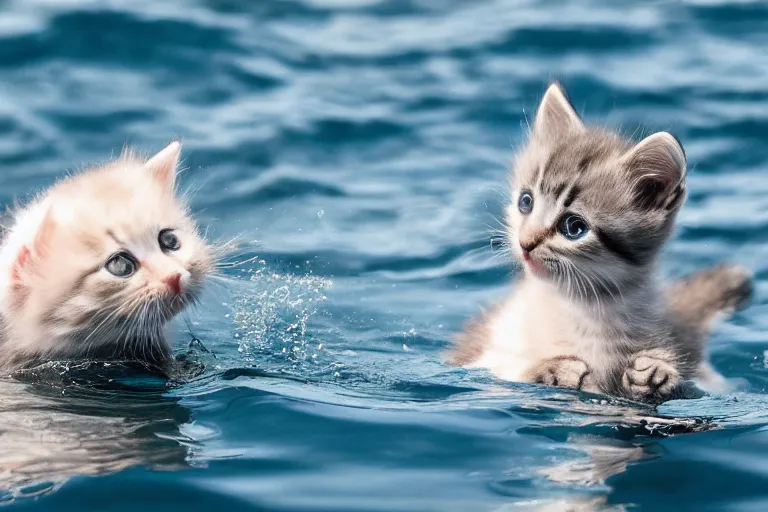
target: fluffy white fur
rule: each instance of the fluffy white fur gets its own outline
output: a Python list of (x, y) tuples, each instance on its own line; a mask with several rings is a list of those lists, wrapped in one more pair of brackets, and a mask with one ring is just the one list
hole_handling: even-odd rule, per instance
[[(174, 142), (147, 161), (129, 152), (104, 165), (91, 168), (60, 181), (27, 206), (14, 213), (11, 226), (0, 246), (0, 317), (3, 326), (0, 342), (0, 368), (12, 368), (41, 360), (89, 357), (104, 358), (139, 359), (163, 366), (171, 352), (164, 332), (167, 322), (198, 297), (205, 277), (212, 268), (211, 250), (201, 237), (183, 202), (174, 191), (181, 144)], [(119, 278), (108, 270), (107, 262), (119, 253), (135, 262), (135, 273)], [(160, 235), (165, 229), (172, 233), (173, 249), (160, 243)]]

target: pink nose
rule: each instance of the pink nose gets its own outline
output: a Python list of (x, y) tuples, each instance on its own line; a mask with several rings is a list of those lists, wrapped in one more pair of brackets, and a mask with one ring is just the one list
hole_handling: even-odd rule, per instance
[(176, 273), (165, 278), (163, 282), (178, 296), (181, 292), (181, 284), (180, 280), (182, 274)]

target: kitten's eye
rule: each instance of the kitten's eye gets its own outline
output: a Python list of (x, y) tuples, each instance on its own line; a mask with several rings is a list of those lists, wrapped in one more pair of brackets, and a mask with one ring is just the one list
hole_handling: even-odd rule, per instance
[(518, 208), (520, 212), (526, 214), (531, 212), (533, 207), (533, 198), (531, 193), (527, 191), (523, 191), (520, 195), (518, 202)]
[(579, 216), (574, 214), (565, 214), (562, 218), (558, 226), (558, 231), (564, 236), (570, 240), (575, 240), (580, 238), (587, 234), (589, 228), (585, 220)]
[(164, 229), (159, 233), (158, 240), (160, 246), (163, 251), (177, 251), (180, 247), (180, 242), (178, 238), (174, 232), (170, 229)]
[(128, 252), (121, 252), (114, 255), (108, 259), (105, 265), (105, 269), (116, 277), (125, 278), (129, 277), (137, 271), (138, 267), (138, 263), (134, 257)]

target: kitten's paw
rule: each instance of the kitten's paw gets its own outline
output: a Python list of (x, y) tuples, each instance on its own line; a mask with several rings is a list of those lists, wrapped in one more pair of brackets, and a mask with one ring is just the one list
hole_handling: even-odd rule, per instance
[(534, 371), (532, 382), (553, 386), (581, 389), (590, 373), (590, 370), (586, 363), (580, 359), (570, 356), (565, 356), (547, 360), (540, 364)]
[(579, 386), (579, 390), (591, 393), (602, 394), (603, 392), (599, 387), (593, 373), (589, 372), (582, 379), (581, 385)]
[(676, 367), (674, 354), (662, 349), (653, 349), (637, 353), (623, 375), (622, 382), (624, 388), (632, 399), (645, 401), (650, 400), (657, 401), (667, 399), (680, 382), (680, 375)]

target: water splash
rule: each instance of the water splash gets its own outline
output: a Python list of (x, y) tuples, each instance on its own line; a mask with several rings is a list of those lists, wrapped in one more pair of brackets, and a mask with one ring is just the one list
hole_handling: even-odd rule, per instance
[(295, 365), (316, 360), (317, 354), (322, 348), (322, 344), (310, 345), (307, 325), (310, 319), (320, 311), (320, 304), (328, 300), (324, 292), (333, 285), (331, 280), (314, 275), (310, 271), (304, 275), (277, 272), (267, 266), (267, 261), (257, 260), (255, 268), (242, 270), (248, 275), (249, 285), (245, 293), (233, 303), (233, 318), (237, 328), (235, 335), (238, 345), (238, 352), (247, 360), (251, 360), (257, 353), (260, 361), (266, 355), (289, 361)]

